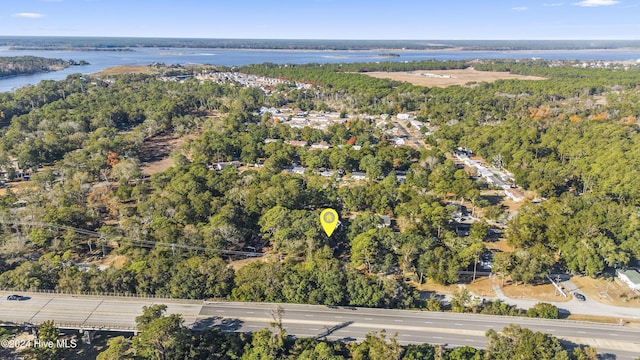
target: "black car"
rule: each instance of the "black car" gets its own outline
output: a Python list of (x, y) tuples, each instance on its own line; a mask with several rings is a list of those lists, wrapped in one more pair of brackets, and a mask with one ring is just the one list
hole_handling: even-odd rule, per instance
[(27, 298), (29, 297), (25, 297), (18, 295), (15, 294), (7, 296), (7, 300), (12, 300), (21, 301), (29, 299)]
[(574, 293), (575, 298), (576, 298), (580, 301), (585, 301), (586, 299), (586, 298), (583, 294), (579, 293)]

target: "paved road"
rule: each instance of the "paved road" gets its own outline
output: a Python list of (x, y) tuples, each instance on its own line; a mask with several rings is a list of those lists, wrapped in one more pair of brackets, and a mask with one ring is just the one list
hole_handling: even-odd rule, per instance
[[(363, 339), (366, 333), (376, 330), (386, 329), (389, 335), (396, 333), (401, 344), (418, 343), (446, 344), (450, 346), (470, 345), (479, 348), (486, 347), (485, 332), (489, 329), (499, 330), (512, 323), (538, 331), (543, 331), (571, 342), (596, 347), (600, 353), (616, 354), (617, 359), (633, 359), (640, 355), (640, 329), (614, 325), (550, 320), (449, 313), (317, 306), (307, 305), (280, 304), (284, 310), (283, 323), (289, 334), (301, 337), (326, 335), (327, 339), (348, 341)], [(26, 301), (8, 301), (3, 293), (0, 302), (0, 319), (6, 322), (24, 323), (38, 323), (51, 319), (61, 326), (76, 328), (110, 328), (135, 329), (135, 317), (141, 314), (143, 306), (158, 303), (166, 303), (169, 313), (178, 313), (183, 316), (186, 325), (198, 328), (218, 326), (227, 331), (253, 331), (266, 327), (273, 321), (272, 312), (279, 305), (260, 303), (239, 303), (227, 302), (207, 303), (185, 300), (163, 300), (104, 297), (48, 295), (21, 293), (32, 298)]]
[[(574, 297), (569, 301), (563, 302), (547, 301), (556, 306), (562, 311), (572, 314), (587, 315), (598, 315), (626, 319), (640, 319), (640, 308), (634, 307), (622, 307), (603, 304), (596, 301), (592, 300), (587, 297), (585, 301), (580, 301)], [(492, 300), (500, 299), (508, 304), (514, 305), (522, 309), (528, 309), (541, 301), (534, 300), (509, 298), (505, 296), (497, 285), (493, 288), (496, 294), (495, 297), (486, 297)], [(572, 293), (578, 290), (570, 281), (563, 281), (563, 287)]]

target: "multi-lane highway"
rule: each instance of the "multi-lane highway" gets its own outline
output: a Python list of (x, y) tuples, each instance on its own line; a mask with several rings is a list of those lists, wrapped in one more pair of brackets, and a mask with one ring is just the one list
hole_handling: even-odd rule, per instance
[(0, 320), (5, 322), (37, 324), (47, 320), (53, 320), (62, 327), (92, 329), (135, 329), (135, 316), (141, 315), (142, 307), (158, 303), (167, 304), (167, 313), (180, 313), (185, 320), (185, 324), (197, 328), (218, 326), (228, 331), (253, 331), (266, 327), (274, 321), (273, 312), (279, 305), (284, 311), (282, 322), (289, 334), (301, 337), (315, 337), (324, 335), (331, 340), (362, 340), (367, 332), (385, 329), (389, 335), (396, 333), (401, 344), (419, 343), (446, 344), (452, 346), (468, 345), (479, 348), (486, 347), (485, 332), (489, 329), (500, 330), (512, 323), (538, 331), (542, 331), (574, 343), (593, 346), (602, 354), (614, 354), (619, 359), (634, 359), (640, 355), (640, 329), (617, 325), (551, 320), (450, 313), (318, 306), (308, 305), (224, 302), (209, 303), (187, 300), (161, 300), (130, 298), (32, 294), (20, 293), (31, 298), (25, 301), (6, 301), (6, 294), (2, 294), (0, 301)]

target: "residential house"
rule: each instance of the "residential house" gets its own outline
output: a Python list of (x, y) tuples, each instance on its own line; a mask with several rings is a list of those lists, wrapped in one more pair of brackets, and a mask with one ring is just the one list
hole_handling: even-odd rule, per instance
[(210, 164), (208, 167), (210, 170), (221, 171), (226, 167), (231, 166), (237, 167), (241, 167), (243, 165), (242, 162), (238, 161), (230, 161), (228, 162), (219, 162)]
[(365, 180), (366, 178), (366, 173), (362, 172), (354, 172), (351, 174), (351, 178), (354, 180)]
[(515, 202), (519, 202), (524, 200), (525, 198), (525, 194), (521, 191), (519, 189), (513, 188), (509, 188), (504, 190), (506, 196)]
[(640, 291), (640, 270), (633, 268), (625, 270), (618, 269), (616, 271), (618, 278), (635, 291)]
[(304, 147), (308, 146), (306, 141), (292, 140), (291, 140), (287, 142), (287, 143), (293, 146)]
[(330, 148), (331, 147), (328, 143), (323, 141), (324, 142), (316, 143), (315, 143), (311, 145), (311, 149), (318, 150), (326, 150)]
[(383, 227), (387, 228), (391, 227), (391, 220), (390, 216), (386, 215), (378, 215), (382, 221), (382, 223), (378, 225), (378, 228), (382, 228)]
[(291, 171), (291, 172), (295, 174), (304, 175), (306, 168), (301, 166), (294, 166)]
[(400, 113), (398, 114), (397, 115), (397, 119), (400, 120), (413, 120), (413, 115), (405, 113)]

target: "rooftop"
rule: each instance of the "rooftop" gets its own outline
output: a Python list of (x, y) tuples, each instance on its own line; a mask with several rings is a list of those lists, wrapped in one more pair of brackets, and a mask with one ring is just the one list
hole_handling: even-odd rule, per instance
[(618, 270), (618, 273), (623, 274), (629, 278), (629, 279), (632, 283), (640, 285), (640, 271), (637, 270), (639, 269), (628, 269), (626, 270)]

